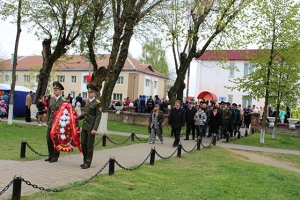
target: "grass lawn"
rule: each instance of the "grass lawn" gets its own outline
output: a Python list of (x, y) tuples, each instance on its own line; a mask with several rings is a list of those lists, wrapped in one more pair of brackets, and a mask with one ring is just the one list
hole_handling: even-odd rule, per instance
[[(75, 199), (86, 200), (91, 199), (122, 200), (132, 199), (143, 200), (153, 199), (166, 200), (174, 199), (185, 200), (201, 199), (222, 200), (247, 199), (252, 200), (268, 200), (281, 199), (298, 200), (300, 195), (300, 174), (271, 166), (247, 162), (238, 160), (237, 155), (222, 150), (219, 146), (199, 151), (194, 151), (189, 154), (184, 154), (181, 159), (176, 157), (166, 160), (156, 161), (154, 166), (149, 166), (149, 161), (139, 169), (134, 171), (116, 171), (114, 175), (103, 174), (97, 177), (87, 184), (73, 189), (58, 193), (44, 192), (39, 192), (32, 195), (22, 197), (23, 200), (32, 199), (47, 199), (51, 200), (70, 199)], [(80, 182), (72, 184), (79, 184)]]
[[(0, 131), (1, 129), (0, 136), (1, 140), (0, 141), (0, 159), (11, 160), (36, 160), (44, 157), (39, 156), (34, 153), (26, 146), (26, 157), (22, 159), (20, 157), (20, 152), (21, 140), (25, 139), (32, 148), (41, 154), (47, 154), (46, 131), (46, 127), (41, 127), (37, 126), (16, 124), (10, 125), (0, 122)], [(124, 136), (114, 135), (109, 135), (109, 137), (112, 141), (120, 143), (126, 140), (130, 135), (128, 133), (128, 137)], [(106, 147), (102, 147), (102, 142), (95, 146), (95, 150), (101, 150), (99, 149), (119, 147), (120, 145), (113, 144), (107, 140), (106, 143)], [(66, 153), (62, 152), (61, 156), (72, 154), (80, 153), (76, 147), (72, 153)], [(138, 139), (133, 142), (129, 139), (124, 145), (130, 145), (134, 143), (139, 143)], [(101, 135), (96, 135), (95, 144), (103, 136)]]
[(266, 147), (277, 148), (295, 150), (300, 150), (300, 137), (291, 136), (281, 135), (277, 134), (275, 139), (272, 139), (272, 135), (270, 134), (265, 134), (265, 136), (264, 143), (260, 143), (260, 133), (255, 132), (255, 134), (251, 134), (247, 136), (249, 137), (241, 137), (241, 139), (235, 139), (232, 141), (230, 141), (230, 143), (237, 144), (253, 146)]

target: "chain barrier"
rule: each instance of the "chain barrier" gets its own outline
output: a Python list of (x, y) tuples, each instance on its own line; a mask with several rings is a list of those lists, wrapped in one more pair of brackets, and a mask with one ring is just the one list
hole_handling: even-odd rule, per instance
[(202, 147), (205, 148), (209, 148), (213, 143), (214, 137), (218, 137), (217, 136), (213, 136), (211, 140), (211, 142), (208, 146), (204, 146), (202, 142), (201, 140), (201, 143)]
[(26, 142), (26, 144), (31, 151), (40, 156), (49, 156), (44, 154), (39, 153), (36, 151)]
[(182, 145), (182, 150), (187, 153), (191, 153), (197, 146), (198, 141), (197, 140), (196, 145), (192, 148), (193, 149), (189, 151), (185, 150), (183, 146)]
[(100, 141), (98, 141), (94, 144), (94, 148), (96, 146), (102, 141), (103, 137), (103, 136), (98, 140)]
[(178, 148), (178, 146), (175, 150), (170, 156), (166, 157), (161, 156), (157, 151), (155, 151), (156, 155), (162, 159), (169, 159), (170, 158), (177, 152)]
[(147, 139), (140, 139), (135, 133), (134, 136), (135, 136), (137, 140), (142, 141), (148, 141), (150, 139), (150, 135)]
[(109, 163), (110, 159), (109, 159), (100, 170), (96, 173), (90, 178), (79, 184), (64, 188), (58, 189), (52, 189), (48, 188), (40, 187), (35, 184), (33, 184), (29, 181), (26, 180), (22, 178), (22, 182), (24, 182), (28, 185), (34, 187), (32, 188), (37, 188), (37, 189), (49, 192), (60, 192), (71, 189), (76, 187), (85, 185), (86, 184), (96, 177), (97, 176), (106, 168)]
[(0, 191), (0, 196), (9, 189), (9, 187), (13, 184), (14, 180), (14, 178), (10, 183), (5, 186), (3, 190)]
[(120, 143), (114, 142), (107, 136), (107, 139), (112, 143), (116, 145), (120, 145), (123, 144), (128, 141), (131, 137), (130, 135), (125, 141), (124, 141)]
[(115, 160), (115, 162), (121, 169), (131, 171), (138, 169), (147, 161), (151, 154), (153, 150), (152, 149), (146, 158), (141, 164), (136, 167), (132, 168), (127, 168), (123, 166)]

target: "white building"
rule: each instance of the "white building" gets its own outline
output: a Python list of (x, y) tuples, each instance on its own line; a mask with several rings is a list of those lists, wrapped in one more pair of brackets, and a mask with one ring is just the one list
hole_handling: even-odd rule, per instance
[[(213, 100), (217, 102), (223, 101), (233, 103), (241, 104), (242, 106), (253, 105), (257, 107), (264, 105), (264, 100), (256, 100), (252, 98), (247, 98), (247, 94), (236, 90), (232, 91), (229, 89), (225, 88), (225, 86), (234, 86), (234, 83), (230, 82), (236, 78), (241, 78), (246, 75), (252, 71), (251, 64), (245, 59), (245, 55), (253, 54), (254, 50), (238, 50), (240, 51), (227, 50), (221, 54), (216, 54), (214, 51), (208, 50), (199, 58), (194, 60), (191, 65), (189, 97), (195, 97), (195, 99), (204, 99), (209, 101)], [(221, 62), (220, 59), (224, 60), (225, 58), (226, 61)]]

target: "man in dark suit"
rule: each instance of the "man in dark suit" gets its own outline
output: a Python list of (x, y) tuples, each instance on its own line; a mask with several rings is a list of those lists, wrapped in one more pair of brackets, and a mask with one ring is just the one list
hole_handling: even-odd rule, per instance
[(49, 103), (49, 107), (47, 111), (48, 120), (47, 121), (48, 126), (47, 131), (47, 137), (48, 153), (49, 155), (47, 159), (45, 159), (45, 161), (49, 161), (49, 163), (57, 162), (57, 161), (59, 157), (59, 151), (56, 150), (50, 136), (52, 125), (54, 118), (55, 111), (57, 111), (60, 107), (62, 103), (66, 102), (64, 98), (61, 97), (61, 91), (65, 89), (64, 88), (61, 83), (60, 83), (57, 81), (54, 82), (53, 83), (53, 88), (54, 98), (51, 98)]
[(180, 141), (180, 130), (184, 128), (185, 118), (185, 111), (180, 107), (181, 103), (179, 100), (176, 100), (175, 102), (175, 106), (172, 110), (171, 108), (171, 114), (170, 112), (168, 123), (172, 128), (173, 135), (175, 136), (175, 141), (174, 139), (173, 147), (179, 146), (178, 145)]
[(191, 102), (189, 102), (189, 106), (186, 110), (186, 117), (185, 115), (186, 123), (186, 138), (183, 140), (189, 140), (189, 136), (191, 129), (192, 131), (192, 138), (194, 141), (195, 137), (195, 124), (194, 117), (197, 112), (196, 108), (193, 107), (193, 103)]
[(80, 116), (79, 119), (84, 119), (83, 126), (82, 124), (81, 139), (81, 143), (83, 158), (83, 162), (85, 162), (81, 165), (80, 165), (82, 169), (86, 169), (89, 168), (92, 162), (94, 146), (95, 136), (96, 133), (101, 119), (102, 109), (100, 100), (96, 99), (96, 94), (99, 90), (94, 85), (90, 84), (87, 86), (88, 92), (88, 99), (86, 103), (85, 109), (85, 113)]
[(75, 107), (78, 101), (79, 102), (82, 108), (83, 106), (83, 100), (81, 96), (81, 94), (80, 92), (76, 98), (76, 100)]

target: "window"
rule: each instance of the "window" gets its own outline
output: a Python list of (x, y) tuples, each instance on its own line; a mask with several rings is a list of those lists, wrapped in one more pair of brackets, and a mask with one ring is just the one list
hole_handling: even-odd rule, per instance
[(117, 81), (116, 84), (123, 84), (123, 78), (125, 77), (119, 76)]
[(15, 76), (16, 82), (18, 81), (18, 75)]
[(23, 82), (30, 82), (30, 76), (28, 75), (23, 75)]
[(73, 97), (74, 99), (75, 95), (75, 91), (71, 91), (70, 93), (72, 98)]
[(244, 76), (246, 76), (253, 72), (253, 68), (251, 64), (249, 63), (245, 63), (244, 66)]
[(86, 76), (83, 76), (83, 83), (86, 83), (87, 81)]
[(36, 75), (35, 77), (35, 81), (38, 82), (39, 80), (39, 75)]
[(234, 71), (235, 63), (230, 63), (230, 74), (228, 75), (233, 76), (234, 76)]
[(157, 81), (154, 81), (154, 87), (156, 90), (157, 86)]
[(4, 75), (4, 82), (8, 83), (9, 81), (9, 75)]
[(82, 92), (82, 98), (87, 98), (87, 92)]
[(122, 94), (118, 93), (113, 93), (113, 100), (122, 100)]
[(232, 94), (228, 94), (228, 102), (233, 103), (233, 95)]
[(76, 76), (71, 76), (71, 83), (76, 83)]
[(242, 99), (242, 104), (243, 108), (245, 106), (251, 105), (252, 107), (252, 98), (251, 97), (243, 96)]
[(146, 87), (150, 87), (150, 80), (148, 79), (146, 79)]
[(62, 83), (66, 82), (65, 81), (65, 76), (59, 76), (57, 77), (58, 79), (57, 80)]
[(61, 94), (62, 97), (64, 97), (64, 91), (62, 91)]

